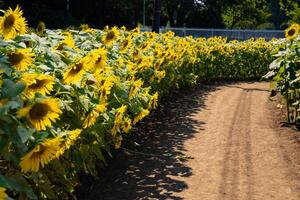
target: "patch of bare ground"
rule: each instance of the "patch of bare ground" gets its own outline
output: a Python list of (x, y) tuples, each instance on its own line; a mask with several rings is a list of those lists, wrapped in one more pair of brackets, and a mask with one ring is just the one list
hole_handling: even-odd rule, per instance
[(179, 93), (171, 99), (140, 125), (134, 132), (134, 137), (129, 139), (123, 149), (119, 150), (98, 179), (93, 181), (88, 190), (82, 190), (77, 193), (80, 199), (126, 200), (137, 199), (152, 199), (223, 200), (230, 199), (235, 200), (239, 199), (244, 200), (300, 200), (300, 155), (299, 132), (290, 128), (279, 126), (283, 119), (280, 111), (269, 100), (268, 83), (251, 82), (202, 86)]

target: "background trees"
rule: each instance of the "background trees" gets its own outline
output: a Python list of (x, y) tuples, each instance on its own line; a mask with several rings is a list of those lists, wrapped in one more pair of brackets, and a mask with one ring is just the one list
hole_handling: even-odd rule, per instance
[[(161, 25), (164, 26), (168, 24), (173, 27), (192, 27), (215, 28), (237, 28), (260, 29), (283, 29), (291, 23), (300, 21), (300, 0), (162, 0)], [(143, 9), (145, 1), (145, 19), (146, 25), (152, 25), (153, 4), (154, 0), (60, 0), (1, 0), (0, 5), (4, 9), (10, 6), (21, 5), (31, 26), (35, 26), (41, 20), (46, 22), (47, 27), (52, 28), (65, 27), (69, 25), (77, 26), (82, 23), (87, 23), (92, 26), (100, 28), (106, 25), (115, 25), (120, 26), (124, 25), (130, 28), (134, 27), (143, 22)], [(66, 7), (69, 3), (69, 8)]]

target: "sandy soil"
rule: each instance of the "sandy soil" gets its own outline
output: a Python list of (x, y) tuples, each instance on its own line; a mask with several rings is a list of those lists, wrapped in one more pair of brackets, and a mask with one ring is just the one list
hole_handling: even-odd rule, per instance
[(214, 86), (203, 86), (190, 91), (183, 92), (158, 111), (151, 117), (141, 124), (136, 131), (136, 136), (118, 153), (99, 180), (93, 182), (89, 192), (83, 196), (87, 199), (159, 199), (218, 200), (300, 200), (300, 153), (299, 133), (289, 128), (280, 127), (281, 113), (268, 99), (269, 93), (267, 83), (237, 83)]

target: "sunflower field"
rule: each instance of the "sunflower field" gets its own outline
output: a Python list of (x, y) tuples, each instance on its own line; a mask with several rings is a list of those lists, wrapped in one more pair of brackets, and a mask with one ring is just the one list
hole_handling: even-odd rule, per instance
[(300, 25), (294, 24), (287, 29), (285, 33), (286, 39), (277, 42), (276, 47), (273, 52), (275, 59), (270, 65), (270, 71), (264, 76), (267, 78), (272, 79), (271, 87), (280, 92), (283, 98), (283, 102), (282, 104), (286, 105), (287, 113), (287, 119), (288, 123), (293, 124), (300, 125), (300, 62), (300, 39), (299, 35), (300, 29)]
[(45, 29), (45, 24), (41, 23), (36, 30), (28, 28), (22, 10), (18, 8), (6, 10), (0, 20), (0, 178), (0, 199), (61, 199), (76, 198), (73, 194), (75, 188), (78, 184), (78, 173), (82, 172), (96, 176), (102, 163), (105, 163), (104, 152), (108, 153), (121, 147), (123, 138), (130, 134), (131, 128), (148, 115), (158, 104), (159, 98), (178, 88), (186, 87), (206, 81), (222, 79), (248, 79), (260, 77), (266, 73), (272, 60), (272, 48), (274, 41), (266, 41), (262, 39), (251, 39), (247, 41), (228, 41), (224, 38), (219, 37), (207, 38), (177, 37), (171, 32), (162, 33), (142, 32), (137, 28), (131, 31), (125, 28), (107, 27), (103, 30), (93, 29), (86, 25), (81, 25), (79, 29), (51, 30)]

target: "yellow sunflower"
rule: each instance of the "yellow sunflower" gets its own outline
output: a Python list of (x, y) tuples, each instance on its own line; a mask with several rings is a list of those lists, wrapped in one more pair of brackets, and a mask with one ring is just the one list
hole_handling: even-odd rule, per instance
[(88, 33), (94, 33), (94, 30), (90, 28), (88, 24), (81, 24), (79, 28), (80, 30)]
[(4, 200), (9, 196), (5, 193), (6, 189), (7, 188), (1, 187), (0, 187), (0, 200)]
[(142, 111), (136, 116), (135, 117), (133, 123), (134, 125), (138, 122), (142, 120), (142, 119), (150, 114), (150, 111), (147, 109), (142, 109)]
[(156, 92), (151, 98), (148, 105), (148, 109), (152, 109), (156, 107), (157, 106), (158, 96), (158, 92)]
[(75, 42), (73, 38), (71, 33), (70, 32), (66, 32), (64, 33), (65, 37), (62, 41), (59, 42), (55, 48), (57, 50), (61, 50), (59, 51), (63, 50), (64, 46), (67, 46), (71, 48), (75, 48), (76, 47)]
[(22, 81), (26, 84), (27, 88), (26, 86), (25, 94), (30, 97), (33, 97), (37, 92), (43, 94), (41, 95), (51, 94), (49, 93), (53, 90), (53, 86), (55, 83), (55, 78), (49, 75), (44, 74), (30, 73), (26, 73), (22, 75), (21, 80)]
[(67, 69), (63, 75), (63, 83), (66, 84), (76, 84), (80, 82), (82, 78), (85, 73), (85, 71), (89, 68), (86, 64), (85, 60), (83, 59), (80, 60), (76, 62), (71, 64), (68, 69)]
[(116, 112), (114, 121), (114, 125), (111, 131), (112, 133), (112, 135), (116, 135), (117, 132), (120, 132), (120, 129), (122, 125), (122, 122), (125, 111), (126, 113), (127, 106), (125, 105), (123, 105), (117, 109)]
[(129, 131), (132, 127), (132, 120), (130, 118), (126, 117), (124, 120), (122, 127), (123, 131), (126, 133), (130, 132)]
[(46, 130), (46, 128), (51, 126), (52, 122), (55, 122), (59, 117), (62, 112), (60, 108), (60, 103), (59, 99), (51, 98), (47, 99), (43, 99), (31, 105), (29, 105), (23, 108), (18, 111), (18, 117), (26, 117), (31, 123), (38, 131), (42, 130)]
[(92, 50), (90, 54), (87, 56), (86, 57), (86, 61), (89, 68), (88, 70), (92, 72), (97, 74), (101, 72), (105, 67), (107, 63), (107, 50), (104, 48), (100, 48), (98, 49)]
[(285, 30), (285, 37), (290, 40), (294, 39), (298, 36), (300, 27), (298, 24), (292, 24), (290, 27)]
[(124, 53), (132, 44), (132, 39), (129, 37), (127, 38), (120, 44), (119, 48), (121, 53)]
[(70, 148), (79, 137), (82, 131), (81, 129), (77, 129), (70, 131), (66, 131), (62, 137), (61, 138), (59, 146), (59, 149), (57, 153), (57, 157), (64, 154), (64, 152)]
[(23, 16), (22, 18), (23, 12), (19, 6), (18, 6), (14, 9), (16, 10), (12, 10), (10, 7), (5, 13), (4, 16), (0, 17), (0, 32), (5, 40), (13, 39), (18, 35), (25, 34), (27, 31), (27, 23), (25, 18)]
[(29, 67), (33, 62), (33, 57), (34, 55), (30, 49), (24, 48), (26, 49), (18, 49), (12, 52), (8, 53), (8, 55), (7, 55), (11, 64), (16, 70), (21, 71), (27, 70)]
[(111, 90), (117, 80), (118, 80), (117, 77), (112, 75), (112, 76), (107, 77), (104, 82), (102, 86), (100, 88), (100, 101), (101, 103), (106, 102), (107, 99), (111, 92)]
[(83, 127), (86, 128), (90, 127), (95, 124), (96, 121), (100, 114), (106, 111), (106, 108), (107, 104), (105, 103), (98, 105), (89, 112), (86, 117), (83, 124)]
[(38, 172), (40, 168), (42, 168), (52, 160), (58, 157), (58, 152), (60, 149), (61, 139), (62, 138), (58, 137), (57, 138), (44, 140), (44, 141), (36, 146), (29, 152), (21, 158), (20, 166), (22, 172), (30, 172), (28, 171), (34, 172)]
[(111, 30), (107, 30), (107, 32), (103, 35), (102, 40), (103, 44), (105, 44), (107, 46), (111, 46), (113, 43), (118, 37), (120, 33), (117, 27), (113, 27)]
[(136, 80), (138, 81), (134, 81), (130, 89), (129, 94), (129, 100), (133, 99), (135, 96), (138, 90), (142, 87), (143, 83), (143, 81), (141, 80)]

